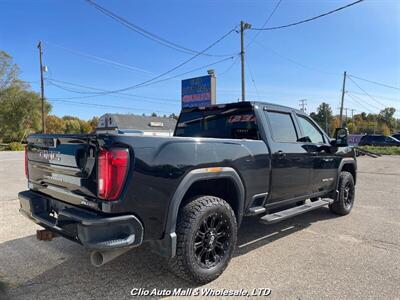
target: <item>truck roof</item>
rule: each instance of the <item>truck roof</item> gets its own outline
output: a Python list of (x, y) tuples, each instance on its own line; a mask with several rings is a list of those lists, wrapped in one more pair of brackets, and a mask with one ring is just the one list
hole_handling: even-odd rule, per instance
[(261, 101), (246, 101), (242, 102), (237, 102), (225, 103), (217, 104), (205, 107), (200, 107), (186, 108), (182, 109), (182, 112), (190, 112), (198, 110), (209, 110), (217, 108), (227, 108), (254, 107), (255, 105), (266, 106), (267, 106), (272, 109), (283, 110), (292, 110), (299, 114), (306, 114), (302, 111), (291, 107), (281, 105), (279, 104)]

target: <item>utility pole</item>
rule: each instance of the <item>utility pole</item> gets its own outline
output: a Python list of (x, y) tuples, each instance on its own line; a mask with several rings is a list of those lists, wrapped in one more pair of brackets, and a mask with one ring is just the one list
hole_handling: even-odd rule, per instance
[(351, 110), (348, 108), (343, 108), (341, 109), (345, 110), (345, 122), (347, 125), (348, 117), (348, 110)]
[(306, 109), (307, 103), (307, 99), (302, 99), (298, 101), (300, 102), (299, 103), (300, 109), (301, 111), (306, 112), (307, 108)]
[(245, 101), (245, 64), (244, 59), (245, 59), (244, 40), (244, 31), (251, 28), (251, 24), (241, 21), (240, 23), (240, 27), (241, 47), (241, 53), (240, 51), (241, 59), (241, 81), (242, 97), (242, 101)]
[(345, 91), (346, 77), (346, 73), (348, 72), (344, 71), (343, 83), (342, 90), (341, 102), (340, 109), (340, 125), (342, 128), (343, 124), (343, 111), (344, 99)]
[(329, 136), (328, 127), (328, 122), (327, 115), (326, 106), (324, 106), (324, 110), (325, 124), (325, 132), (328, 133)]
[(41, 90), (41, 108), (42, 126), (42, 133), (46, 133), (45, 115), (44, 102), (44, 82), (43, 73), (42, 54), (42, 44), (40, 40), (38, 46), (39, 51), (40, 67), (40, 72)]
[(351, 114), (352, 123), (354, 120), (354, 111), (357, 111), (355, 109), (351, 109), (350, 108)]

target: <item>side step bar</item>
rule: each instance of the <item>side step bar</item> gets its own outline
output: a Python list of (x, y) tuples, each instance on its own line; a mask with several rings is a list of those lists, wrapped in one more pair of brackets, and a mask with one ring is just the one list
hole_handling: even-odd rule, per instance
[(261, 223), (268, 224), (275, 223), (301, 214), (306, 212), (311, 211), (326, 205), (330, 204), (335, 200), (331, 199), (321, 199), (319, 200), (314, 202), (306, 203), (306, 204), (281, 211), (263, 216), (260, 220)]

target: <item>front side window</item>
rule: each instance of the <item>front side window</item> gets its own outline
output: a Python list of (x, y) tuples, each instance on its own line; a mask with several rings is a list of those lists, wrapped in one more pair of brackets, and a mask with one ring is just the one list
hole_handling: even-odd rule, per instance
[(386, 137), (385, 141), (391, 143), (395, 143), (397, 140), (395, 138), (391, 137)]
[(324, 139), (322, 134), (312, 122), (305, 117), (300, 115), (298, 115), (298, 119), (301, 127), (303, 131), (304, 137), (308, 137), (311, 141), (313, 143), (324, 143)]
[(272, 137), (275, 142), (297, 142), (297, 135), (293, 120), (289, 113), (285, 113), (269, 111), (267, 115), (271, 128), (271, 133)]

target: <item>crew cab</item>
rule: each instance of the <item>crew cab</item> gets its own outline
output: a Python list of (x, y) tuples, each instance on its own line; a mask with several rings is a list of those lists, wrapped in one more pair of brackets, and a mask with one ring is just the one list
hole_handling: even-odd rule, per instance
[(274, 104), (258, 102), (241, 102), (182, 110), (173, 137), (153, 137), (110, 131), (85, 135), (34, 134), (28, 137), (25, 162), (29, 190), (19, 193), (20, 212), (44, 228), (46, 233), (56, 234), (81, 244), (91, 251), (91, 261), (96, 266), (100, 266), (125, 252), (146, 242), (150, 243), (155, 252), (167, 258), (172, 271), (182, 278), (200, 283), (208, 282), (218, 277), (227, 266), (235, 249), (238, 229), (245, 216), (258, 216), (261, 224), (271, 224), (327, 205), (334, 214), (345, 215), (351, 211), (354, 202), (357, 165), (354, 150), (347, 146), (347, 129), (336, 130), (335, 139), (331, 139), (308, 115), (298, 110)]

